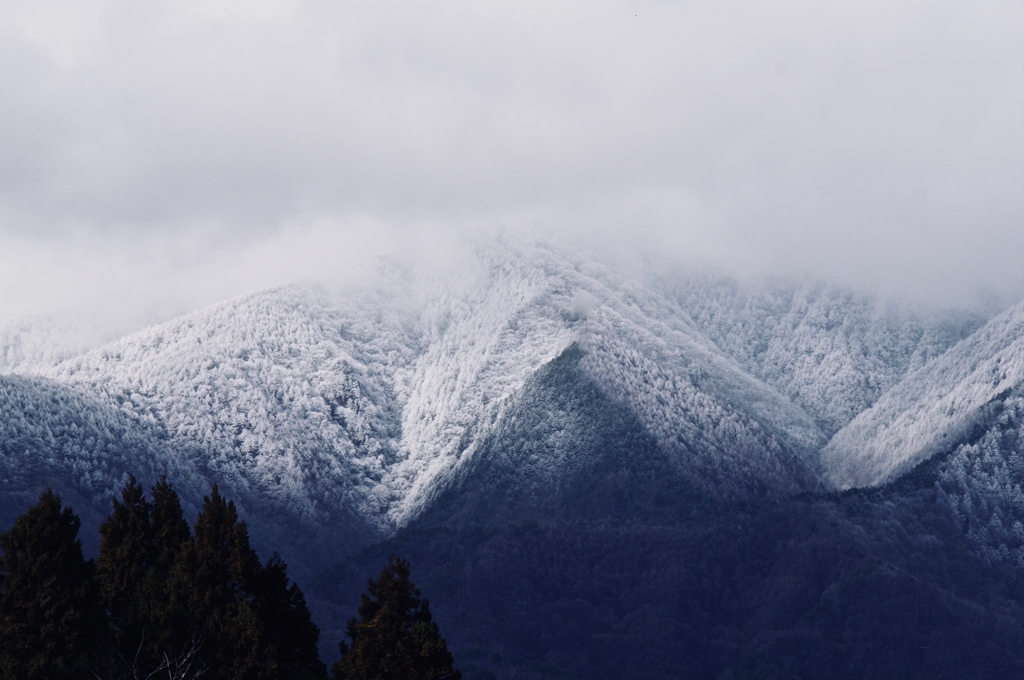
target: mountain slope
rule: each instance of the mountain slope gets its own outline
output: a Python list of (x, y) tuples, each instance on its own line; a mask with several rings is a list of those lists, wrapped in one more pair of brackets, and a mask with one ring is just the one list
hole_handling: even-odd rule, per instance
[[(235, 500), (257, 546), (265, 553), (278, 549), (298, 570), (315, 570), (357, 546), (391, 530), (381, 516), (390, 498), (380, 490), (383, 472), (400, 436), (400, 414), (392, 389), (393, 371), (415, 353), (416, 331), (403, 325), (400, 306), (393, 317), (365, 311), (361, 305), (377, 308), (379, 300), (371, 295), (354, 302), (343, 324), (340, 306), (312, 289), (286, 288), (236, 299), (146, 330), (38, 371), (49, 385), (60, 385), (87, 399), (74, 409), (28, 409), (26, 420), (91, 418), (112, 421), (128, 432), (115, 453), (138, 462), (116, 466), (114, 453), (93, 454), (66, 441), (75, 430), (64, 424), (50, 429), (61, 432), (54, 445), (79, 457), (65, 464), (93, 482), (86, 488), (77, 478), (40, 470), (31, 488), (53, 483), (63, 494), (88, 499), (81, 512), (105, 514), (127, 471), (151, 484), (149, 451), (160, 451), (161, 468), (183, 496), (200, 498), (214, 483)], [(11, 450), (5, 461), (12, 468), (33, 469), (32, 454), (19, 448)]]
[[(165, 474), (184, 491), (199, 496), (215, 483), (237, 500), (261, 550), (277, 550), (313, 570), (407, 525), (468, 476), (494, 438), (515, 430), (512, 419), (529, 407), (531, 380), (569, 351), (579, 383), (601, 393), (605, 410), (629, 414), (676, 479), (705, 501), (733, 502), (884, 481), (928, 456), (922, 448), (892, 446), (886, 416), (896, 422), (915, 400), (931, 398), (923, 385), (954, 378), (965, 362), (1018, 361), (1017, 350), (999, 349), (1019, 330), (1006, 315), (945, 354), (941, 350), (972, 326), (881, 310), (875, 302), (833, 289), (775, 282), (759, 292), (725, 281), (689, 279), (651, 285), (546, 245), (508, 241), (482, 244), (457, 272), (439, 274), (393, 265), (372, 285), (340, 295), (300, 286), (275, 289), (224, 302), (68, 358), (66, 348), (51, 352), (34, 340), (7, 339), (8, 367), (72, 389), (88, 401), (80, 407), (119, 421), (149, 461), (136, 475)], [(114, 464), (74, 444), (63, 468), (84, 472), (52, 478), (101, 510), (131, 465)], [(579, 432), (546, 442), (520, 472), (558, 480), (573, 465), (572, 440)], [(36, 488), (52, 475), (9, 447), (7, 467), (37, 470)], [(872, 402), (876, 404), (826, 444), (828, 431)], [(964, 408), (962, 422), (996, 392), (990, 386)], [(72, 429), (54, 426), (53, 431), (70, 442)], [(73, 419), (72, 411), (55, 409), (53, 418)], [(555, 423), (537, 425), (550, 434)]]
[(776, 279), (764, 279), (745, 284), (724, 277), (684, 276), (658, 282), (691, 318), (703, 333), (739, 364), (803, 408), (829, 438), (901, 380), (908, 371), (919, 368), (977, 330), (986, 321), (982, 314), (961, 312), (919, 312), (823, 283)]
[(840, 488), (878, 484), (895, 478), (936, 453), (949, 450), (969, 435), (972, 429), (992, 418), (986, 407), (1020, 386), (1024, 379), (1024, 306), (1023, 302), (999, 315), (983, 327), (942, 355), (910, 373), (898, 384), (833, 437), (822, 453), (822, 459), (831, 480)]
[[(118, 492), (131, 473), (150, 485), (163, 475), (178, 480), (196, 479), (196, 471), (190, 462), (177, 456), (161, 428), (153, 421), (110, 404), (83, 390), (38, 377), (0, 376), (0, 521), (6, 527), (13, 523), (16, 516), (35, 501), (48, 484), (53, 484), (80, 513), (86, 530), (83, 535), (86, 547), (95, 550), (99, 539), (95, 531), (109, 506), (109, 497)], [(185, 509), (197, 508), (195, 489), (184, 483), (181, 488)]]
[(23, 369), (93, 395), (105, 405), (151, 423), (195, 474), (178, 482), (199, 489), (218, 482), (247, 509), (256, 525), (273, 516), (271, 535), (285, 536), (297, 526), (351, 526), (355, 543), (387, 533), (416, 516), (461, 473), (531, 375), (576, 342), (584, 351), (583, 369), (606, 395), (633, 413), (663, 449), (710, 495), (726, 499), (766, 493), (790, 493), (816, 487), (817, 452), (825, 438), (804, 412), (720, 352), (667, 297), (610, 270), (543, 246), (504, 243), (480, 248), (468, 268), (440, 280), (411, 280), (407, 272), (393, 272), (373, 287), (342, 297), (298, 287), (267, 291), (220, 304), (143, 331), (48, 367)]
[(426, 510), (425, 515), (456, 526), (483, 526), (508, 523), (637, 518), (652, 522), (659, 516), (684, 516), (707, 501), (705, 482), (665, 450), (630, 409), (608, 396), (582, 367), (587, 354), (575, 343), (555, 359), (541, 367), (511, 401), (501, 420), (481, 443), (475, 457), (460, 470), (459, 478)]
[(968, 438), (953, 449), (937, 455), (916, 467), (912, 472), (883, 487), (891, 493), (906, 494), (906, 490), (927, 488), (935, 497), (933, 503), (953, 518), (963, 535), (968, 538), (976, 555), (991, 565), (1002, 563), (1018, 570), (1024, 570), (1024, 395), (1010, 393), (987, 404), (985, 410), (987, 418), (978, 420)]
[[(318, 505), (319, 496), (359, 496), (359, 502), (368, 502), (396, 434), (397, 416), (385, 377), (372, 372), (382, 367), (374, 360), (367, 364), (353, 356), (373, 352), (347, 336), (323, 300), (305, 290), (285, 289), (225, 303), (139, 333), (62, 364), (47, 372), (52, 379), (83, 388), (87, 386), (128, 411), (144, 412), (161, 424), (184, 455), (204, 457), (210, 472), (237, 492), (252, 487), (267, 499), (285, 503), (312, 521), (324, 510)], [(384, 348), (378, 353), (401, 356), (402, 346)], [(379, 334), (374, 341), (393, 339), (389, 334)]]
[[(1011, 511), (992, 502), (1022, 480), (1019, 405), (1007, 410), (1001, 433), (1010, 453), (994, 449), (990, 436), (897, 486), (848, 492), (748, 499), (738, 503), (710, 501), (698, 479), (689, 478), (629, 409), (611, 400), (583, 370), (587, 355), (575, 345), (534, 374), (455, 484), (389, 540), (369, 547), (322, 574), (315, 584), (316, 608), (329, 639), (339, 638), (366, 582), (392, 551), (407, 557), (468, 680), (491, 678), (758, 678), (1016, 677), (1024, 667), (1024, 572), (1014, 560), (1024, 550)], [(991, 540), (979, 551), (979, 529)], [(989, 559), (994, 548), (1012, 559)], [(1007, 521), (1003, 533), (994, 533), (1000, 517)], [(980, 472), (987, 489), (970, 481)]]
[(301, 285), (265, 291), (225, 302), (84, 352), (48, 344), (46, 329), (5, 336), (0, 398), (0, 520), (9, 523), (50, 483), (83, 515), (86, 533), (93, 532), (129, 473), (147, 484), (166, 474), (192, 512), (213, 483), (234, 499), (261, 554), (280, 551), (311, 598), (329, 659), (366, 581), (393, 549), (409, 558), (469, 679), (501, 677), (963, 677), (1017, 677), (1024, 661), (1024, 396), (1020, 387), (1024, 314), (1020, 305), (972, 333), (974, 317), (914, 315), (838, 289), (779, 281), (762, 288), (693, 277), (653, 285), (543, 244), (500, 242), (480, 245), (458, 270), (443, 274), (390, 264), (372, 285), (340, 295)]

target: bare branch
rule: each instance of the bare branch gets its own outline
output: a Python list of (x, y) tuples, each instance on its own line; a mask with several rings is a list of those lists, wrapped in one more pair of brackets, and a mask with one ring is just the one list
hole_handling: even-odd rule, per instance
[(202, 661), (199, 654), (202, 644), (202, 639), (194, 635), (181, 653), (173, 656), (164, 651), (160, 664), (147, 674), (140, 668), (139, 659), (143, 646), (143, 639), (130, 662), (118, 651), (114, 651), (120, 670), (110, 669), (105, 672), (94, 670), (92, 674), (96, 680), (161, 680), (196, 680), (207, 673), (209, 669)]

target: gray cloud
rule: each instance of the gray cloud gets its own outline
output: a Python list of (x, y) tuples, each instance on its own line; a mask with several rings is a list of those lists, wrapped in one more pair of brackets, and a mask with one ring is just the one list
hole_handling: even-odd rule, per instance
[(250, 289), (312, 275), (354, 277), (382, 252), (410, 242), (447, 248), (457, 235), (500, 225), (555, 235), (568, 243), (658, 264), (704, 262), (736, 272), (803, 272), (935, 302), (966, 305), (982, 293), (1014, 300), (1024, 295), (1024, 10), (1019, 2), (598, 2), (211, 2), (45, 1), (5, 2), (0, 33), (0, 319), (72, 307), (128, 310), (109, 313), (165, 315)]

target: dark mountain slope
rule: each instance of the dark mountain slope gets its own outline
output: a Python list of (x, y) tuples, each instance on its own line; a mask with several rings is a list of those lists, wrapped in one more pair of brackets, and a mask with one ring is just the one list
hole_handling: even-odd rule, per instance
[[(321, 618), (336, 639), (366, 579), (393, 550), (408, 558), (467, 677), (534, 678), (1016, 678), (1024, 671), (1024, 571), (1009, 561), (987, 558), (945, 490), (970, 447), (979, 447), (986, 435), (957, 449), (946, 465), (920, 469), (900, 483), (876, 489), (729, 504), (714, 501), (681, 474), (628, 412), (615, 406), (578, 371), (579, 349), (572, 348), (540, 371), (460, 483), (393, 539), (372, 547), (321, 576), (317, 585)], [(565, 457), (556, 468), (530, 463), (562, 435), (575, 444), (557, 449)], [(992, 424), (1012, 452), (1020, 448), (1004, 409)]]
[[(195, 475), (191, 465), (174, 454), (158, 424), (101, 401), (87, 392), (42, 377), (0, 376), (0, 500), (0, 526), (9, 527), (20, 513), (35, 503), (41, 493), (50, 484), (83, 519), (82, 539), (87, 553), (95, 553), (98, 547), (98, 525), (110, 510), (110, 498), (132, 474), (149, 485), (163, 475), (179, 480)], [(194, 511), (196, 496), (193, 489), (183, 488), (183, 503)]]
[[(751, 677), (848, 678), (1017, 678), (1024, 669), (1024, 626), (1019, 573), (978, 559), (943, 507), (922, 497), (897, 509), (859, 497), (790, 500), (779, 504), (729, 508), (672, 524), (578, 521), (531, 522), (485, 527), (415, 526), (325, 575), (319, 582), (342, 616), (351, 611), (364, 580), (392, 550), (409, 557), (452, 648), (470, 677), (683, 678)], [(923, 510), (923, 520), (908, 513)]]
[(977, 413), (973, 426), (965, 432), (963, 440), (919, 465), (913, 471), (879, 491), (883, 498), (893, 495), (902, 498), (922, 494), (935, 496), (937, 501), (955, 520), (960, 529), (970, 540), (978, 558), (990, 563), (1002, 563), (1024, 572), (1024, 397), (1015, 390), (1008, 390), (994, 398)]
[[(947, 327), (893, 312), (839, 290), (792, 286), (734, 295), (709, 289), (684, 299), (549, 248), (508, 245), (483, 250), (472, 270), (439, 282), (392, 281), (343, 299), (303, 287), (266, 291), (211, 307), (96, 349), (46, 366), (47, 349), (18, 344), (14, 365), (25, 375), (0, 379), (0, 488), (8, 523), (51, 481), (85, 518), (87, 536), (129, 471), (147, 483), (166, 473), (192, 507), (214, 482), (235, 501), (262, 556), (279, 549), (315, 605), (328, 657), (366, 582), (393, 549), (407, 557), (469, 677), (535, 677), (1021, 677), (1021, 575), (1024, 570), (1024, 476), (1021, 313), (1011, 309), (946, 351), (971, 325)], [(837, 486), (880, 486), (838, 494), (820, 474), (839, 471)]]
[(687, 512), (704, 500), (698, 480), (686, 479), (687, 469), (674, 463), (628, 408), (611, 400), (579, 368), (584, 352), (574, 344), (556, 359), (542, 367), (515, 398), (499, 424), (464, 470), (461, 478), (438, 499), (420, 523), (424, 526), (436, 523), (456, 527), (550, 520), (587, 521), (628, 518), (645, 521)]

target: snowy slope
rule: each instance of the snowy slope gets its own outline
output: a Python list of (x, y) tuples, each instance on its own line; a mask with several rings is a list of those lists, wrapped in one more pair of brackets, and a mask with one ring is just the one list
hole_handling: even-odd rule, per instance
[(107, 336), (95, 330), (89, 331), (86, 324), (73, 323), (70, 319), (40, 316), (20, 320), (0, 326), (0, 375), (15, 373), (31, 373), (44, 370), (64, 360), (80, 355), (117, 337), (117, 335)]
[(806, 490), (804, 474), (791, 466), (790, 455), (797, 455), (812, 471), (818, 468), (817, 452), (826, 439), (810, 417), (782, 395), (740, 368), (693, 327), (688, 318), (669, 301), (625, 283), (619, 291), (601, 291), (605, 302), (592, 312), (580, 342), (586, 354), (580, 365), (608, 394), (628, 405), (664, 449), (676, 452), (684, 466), (731, 480), (716, 491), (728, 496), (763, 483), (776, 491)]
[[(140, 332), (33, 374), (89, 398), (81, 409), (101, 414), (104, 424), (115, 414), (130, 434), (111, 449), (59, 441), (49, 448), (18, 448), (5, 457), (9, 468), (38, 470), (35, 487), (51, 482), (65, 494), (80, 495), (105, 514), (110, 492), (119, 487), (128, 471), (150, 484), (156, 472), (165, 473), (185, 497), (199, 498), (215, 483), (235, 501), (262, 551), (279, 550), (288, 560), (314, 568), (391, 530), (384, 513), (390, 500), (382, 479), (400, 438), (400, 412), (390, 386), (394, 371), (417, 354), (418, 334), (401, 304), (393, 303), (393, 288), (383, 287), (348, 301), (330, 298), (313, 289), (287, 288), (245, 296)], [(23, 420), (76, 418), (75, 409), (28, 409)], [(70, 452), (60, 467), (39, 468), (33, 461), (53, 449)], [(68, 442), (76, 430), (54, 426)], [(87, 489), (78, 481), (85, 476), (91, 481)], [(114, 464), (121, 458), (135, 463)]]
[[(309, 288), (291, 287), (249, 295), (144, 330), (91, 351), (46, 365), (45, 350), (18, 364), (20, 373), (67, 385), (157, 433), (178, 461), (175, 483), (201, 490), (219, 482), (253, 518), (265, 518), (268, 536), (285, 536), (296, 527), (351, 525), (353, 535), (385, 535), (418, 514), (451, 483), (504, 416), (510, 401), (537, 370), (577, 342), (586, 354), (580, 366), (606, 394), (632, 411), (686, 476), (704, 479), (708, 493), (729, 498), (751, 493), (787, 493), (816, 487), (817, 453), (826, 438), (802, 409), (722, 353), (669, 297), (605, 268), (542, 245), (508, 241), (480, 245), (473, 260), (457, 272), (432, 277), (407, 270), (390, 270), (374, 285), (340, 297)], [(559, 455), (533, 462), (554, 474)], [(91, 459), (80, 465), (103, 468)]]
[(203, 479), (179, 481), (186, 484), (220, 483), (249, 507), (286, 512), (302, 523), (322, 524), (353, 512), (372, 521), (388, 503), (388, 494), (380, 485), (399, 438), (399, 413), (390, 382), (396, 367), (409, 362), (415, 353), (416, 334), (395, 318), (374, 319), (371, 329), (359, 323), (358, 312), (347, 318), (321, 294), (307, 289), (285, 288), (229, 301), (127, 337), (45, 371), (47, 378), (87, 389), (127, 412), (143, 414), (157, 423), (181, 455), (203, 470)]
[(998, 316), (950, 350), (909, 374), (875, 403), (834, 436), (822, 452), (822, 461), (831, 480), (840, 488), (881, 484), (896, 477), (936, 453), (953, 448), (978, 424), (989, 417), (985, 408), (1020, 386), (1024, 378), (1024, 302)]
[[(776, 282), (759, 290), (702, 278), (650, 285), (551, 246), (509, 239), (480, 244), (458, 270), (442, 273), (390, 264), (372, 284), (342, 295), (300, 285), (265, 291), (225, 302), (75, 355), (66, 345), (47, 346), (45, 329), (5, 335), (6, 388), (0, 443), (3, 494), (34, 474), (36, 486), (56, 479), (101, 506), (129, 471), (147, 479), (163, 473), (195, 499), (216, 482), (236, 500), (262, 546), (330, 558), (394, 533), (467, 478), (481, 450), (522, 452), (513, 458), (524, 479), (576, 479), (566, 469), (589, 469), (586, 455), (553, 424), (560, 418), (580, 431), (601, 418), (549, 409), (545, 404), (577, 404), (592, 411), (601, 402), (641, 428), (674, 478), (709, 499), (732, 500), (881, 482), (909, 468), (970, 424), (983, 405), (1020, 381), (1022, 312), (1014, 309), (943, 354), (973, 327), (969, 317), (928, 320), (831, 288)], [(563, 383), (597, 389), (605, 401), (574, 402), (529, 385), (539, 371), (572, 349), (577, 376)], [(542, 419), (551, 410), (552, 423), (515, 424), (510, 418)], [(501, 440), (543, 432), (529, 445)], [(43, 438), (24, 435), (41, 423), (48, 434)], [(829, 432), (852, 419), (827, 445)]]
[(911, 370), (920, 367), (978, 329), (986, 321), (982, 315), (959, 312), (920, 312), (822, 283), (768, 278), (743, 284), (731, 278), (704, 276), (673, 277), (659, 282), (709, 339), (746, 369), (782, 393), (810, 414), (829, 437), (866, 409)]
[(942, 500), (952, 511), (964, 531), (989, 562), (1007, 561), (1024, 570), (1024, 395), (1009, 395), (998, 404), (987, 429), (974, 441), (960, 445), (947, 457), (938, 462), (935, 476)]
[(13, 376), (0, 376), (0, 452), (0, 478), (8, 488), (14, 490), (31, 488), (31, 479), (40, 474), (66, 476), (87, 494), (105, 497), (118, 489), (124, 480), (123, 472), (134, 470), (141, 479), (154, 479), (162, 474), (181, 475), (174, 469), (178, 461), (154, 423), (99, 400), (88, 392), (42, 378)]
[[(165, 475), (174, 480), (198, 479), (198, 474), (191, 462), (179, 456), (158, 425), (151, 419), (122, 409), (84, 390), (39, 377), (0, 375), (0, 525), (7, 526), (50, 485), (59, 490), (66, 502), (71, 503), (82, 519), (85, 530), (82, 535), (87, 548), (96, 550), (98, 538), (96, 530), (109, 509), (109, 496), (117, 493), (131, 474), (148, 485)], [(205, 489), (182, 483), (179, 487), (185, 511), (194, 511)]]
[(663, 445), (677, 451), (682, 467), (706, 469), (708, 456), (743, 470), (742, 477), (724, 475), (733, 491), (744, 486), (753, 470), (774, 491), (801, 489), (808, 483), (806, 470), (791, 469), (793, 453), (807, 459), (795, 467), (817, 466), (816, 453), (826, 440), (810, 418), (788, 400), (740, 368), (706, 339), (668, 298), (602, 267), (542, 246), (507, 244), (481, 248), (474, 270), (447, 284), (424, 314), (426, 350), (411, 370), (399, 372), (404, 389), (403, 458), (395, 467), (393, 488), (402, 501), (391, 514), (399, 524), (421, 511), (449, 482), (500, 420), (509, 400), (535, 371), (578, 341), (587, 355), (583, 366), (601, 388), (630, 407)]

